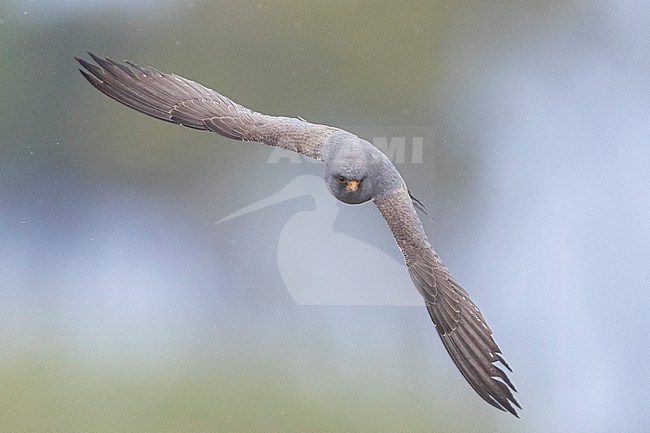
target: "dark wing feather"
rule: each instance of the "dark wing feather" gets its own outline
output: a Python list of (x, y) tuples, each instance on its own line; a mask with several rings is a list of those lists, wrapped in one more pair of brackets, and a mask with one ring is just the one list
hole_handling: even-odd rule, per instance
[(84, 77), (97, 89), (119, 102), (147, 115), (169, 122), (196, 129), (212, 131), (231, 139), (246, 141), (255, 141), (297, 152), (316, 159), (321, 159), (321, 147), (326, 138), (338, 128), (309, 123), (301, 119), (271, 116), (258, 113), (236, 103), (215, 91), (192, 81), (173, 74), (167, 74), (152, 68), (144, 68), (127, 61), (125, 65), (109, 59), (103, 59), (89, 52), (96, 65), (79, 58), (75, 58), (86, 70), (80, 69)]
[(411, 277), (416, 287), (423, 297), (429, 314), (446, 349), (463, 376), (477, 393), (492, 406), (518, 416), (514, 406), (521, 408), (513, 394), (516, 390), (505, 372), (497, 363), (512, 371), (501, 355), (501, 351), (492, 337), (492, 332), (478, 308), (472, 301), (467, 293), (452, 277), (428, 241), (411, 199), (405, 187), (384, 196), (376, 197), (374, 201), (390, 227), (403, 254)]

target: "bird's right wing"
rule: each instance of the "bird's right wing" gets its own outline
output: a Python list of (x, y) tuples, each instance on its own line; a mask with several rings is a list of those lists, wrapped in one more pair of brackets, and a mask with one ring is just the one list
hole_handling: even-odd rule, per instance
[(387, 195), (376, 197), (374, 201), (387, 222), (404, 256), (411, 279), (424, 299), (428, 312), (445, 347), (458, 369), (476, 392), (487, 402), (498, 409), (505, 410), (517, 416), (514, 406), (521, 408), (511, 392), (516, 390), (505, 372), (496, 364), (499, 363), (510, 371), (509, 366), (501, 356), (501, 351), (492, 337), (492, 332), (480, 311), (463, 288), (452, 277), (428, 241), (407, 189), (403, 187)]
[(331, 133), (340, 130), (334, 127), (309, 123), (301, 119), (271, 116), (258, 113), (236, 103), (215, 91), (195, 82), (173, 74), (168, 74), (152, 68), (140, 67), (128, 61), (124, 64), (108, 59), (103, 59), (89, 52), (96, 65), (79, 58), (75, 58), (85, 69), (79, 70), (92, 85), (106, 95), (135, 110), (156, 118), (169, 122), (200, 130), (207, 130), (235, 140), (254, 141), (290, 150), (320, 160), (322, 144)]

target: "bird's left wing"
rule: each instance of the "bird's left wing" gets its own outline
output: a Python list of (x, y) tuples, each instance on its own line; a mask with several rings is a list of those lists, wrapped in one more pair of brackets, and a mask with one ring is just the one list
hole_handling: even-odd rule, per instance
[(75, 59), (84, 67), (80, 71), (91, 84), (103, 93), (119, 102), (147, 115), (169, 122), (200, 130), (206, 130), (217, 133), (231, 139), (246, 141), (255, 141), (293, 151), (320, 160), (322, 144), (331, 133), (340, 130), (334, 127), (309, 123), (301, 119), (266, 115), (253, 111), (202, 85), (174, 74), (168, 74), (149, 67), (141, 67), (128, 61), (124, 64), (89, 53), (97, 64), (93, 64), (79, 58)]
[(458, 369), (476, 392), (487, 402), (498, 409), (507, 410), (517, 417), (517, 413), (513, 405), (520, 408), (512, 392), (516, 390), (504, 370), (499, 367), (497, 362), (509, 370), (511, 369), (501, 355), (501, 351), (492, 337), (492, 332), (479, 310), (467, 293), (453, 278), (429, 243), (408, 191), (404, 186), (386, 195), (374, 197), (375, 203), (387, 222), (404, 256), (409, 273), (416, 287), (424, 299), (428, 312), (445, 347)]

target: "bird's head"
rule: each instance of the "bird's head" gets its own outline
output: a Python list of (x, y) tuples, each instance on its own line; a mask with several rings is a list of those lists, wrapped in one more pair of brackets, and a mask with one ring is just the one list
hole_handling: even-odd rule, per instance
[(325, 180), (329, 190), (333, 196), (344, 203), (353, 204), (358, 204), (363, 203), (374, 197), (373, 178), (373, 174), (363, 155), (355, 154), (346, 155), (340, 153), (337, 158), (325, 165)]
[(368, 193), (368, 189), (366, 187), (366, 178), (362, 176), (352, 175), (332, 174), (327, 181), (328, 188), (334, 197), (343, 202), (350, 204), (358, 204), (366, 202), (372, 198), (372, 194)]
[(333, 134), (328, 138), (323, 148), (324, 178), (329, 190), (334, 197), (347, 204), (360, 204), (380, 195), (392, 191), (402, 182), (398, 172), (385, 155), (367, 141), (347, 132), (342, 131)]

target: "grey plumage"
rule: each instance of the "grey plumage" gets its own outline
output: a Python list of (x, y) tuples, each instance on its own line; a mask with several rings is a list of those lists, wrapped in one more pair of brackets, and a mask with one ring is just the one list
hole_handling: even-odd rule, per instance
[[(408, 271), (417, 289), (422, 296), (430, 316), (447, 351), (462, 374), (475, 391), (487, 402), (498, 409), (507, 411), (517, 416), (514, 406), (520, 407), (512, 392), (517, 391), (499, 364), (511, 371), (492, 336), (492, 332), (482, 315), (467, 293), (452, 277), (429, 242), (414, 206), (414, 201), (398, 171), (386, 156), (368, 142), (346, 131), (329, 126), (313, 124), (300, 119), (264, 115), (242, 106), (211, 89), (176, 75), (164, 73), (152, 68), (143, 68), (127, 61), (123, 64), (107, 59), (103, 59), (89, 53), (98, 65), (76, 58), (85, 70), (79, 70), (93, 86), (113, 99), (143, 113), (162, 120), (196, 129), (211, 131), (235, 140), (255, 141), (293, 151), (324, 162), (324, 178), (329, 190), (337, 199), (350, 204), (362, 203), (372, 199), (387, 222), (403, 254)], [(421, 203), (415, 199), (415, 205), (419, 207)]]
[(108, 59), (104, 59), (89, 53), (99, 66), (90, 63), (80, 58), (75, 58), (87, 71), (80, 70), (86, 79), (99, 90), (117, 101), (143, 113), (162, 120), (195, 129), (211, 131), (235, 140), (255, 141), (297, 152), (321, 161), (321, 150), (324, 139), (338, 128), (321, 125), (315, 125), (298, 119), (263, 115), (237, 104), (226, 97), (193, 81), (185, 79), (174, 74), (165, 74), (153, 68), (144, 68), (127, 61), (125, 65)]

